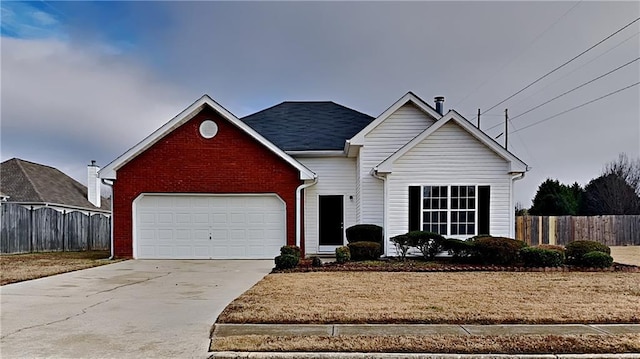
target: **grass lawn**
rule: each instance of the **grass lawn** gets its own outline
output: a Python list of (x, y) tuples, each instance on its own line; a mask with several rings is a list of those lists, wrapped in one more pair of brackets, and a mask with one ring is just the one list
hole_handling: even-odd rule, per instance
[(83, 252), (55, 252), (0, 255), (0, 285), (12, 283), (44, 277), (67, 272), (98, 266), (113, 263), (114, 261), (105, 260), (110, 256), (109, 251), (87, 251)]
[(415, 323), (472, 324), (528, 323), (533, 324), (556, 323), (640, 323), (640, 273), (611, 272), (607, 273), (568, 272), (564, 273), (484, 272), (431, 273), (397, 272), (311, 272), (270, 274), (248, 291), (232, 302), (219, 316), (218, 322), (225, 323)]

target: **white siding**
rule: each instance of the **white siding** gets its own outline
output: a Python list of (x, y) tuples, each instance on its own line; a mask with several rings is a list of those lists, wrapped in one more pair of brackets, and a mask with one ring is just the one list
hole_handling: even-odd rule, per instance
[[(306, 254), (312, 254), (317, 253), (318, 249), (318, 196), (323, 195), (344, 195), (344, 229), (356, 224), (356, 159), (344, 157), (323, 157), (321, 158), (298, 158), (296, 159), (318, 175), (318, 181), (316, 185), (306, 188), (304, 199), (305, 208), (304, 213), (305, 244)], [(348, 197), (354, 196), (353, 200)]]
[(359, 159), (360, 193), (360, 214), (359, 223), (367, 223), (383, 225), (383, 182), (370, 174), (373, 167), (377, 165), (434, 123), (434, 119), (427, 115), (411, 103), (407, 103), (390, 116), (378, 126), (365, 136), (364, 146), (360, 149)]
[[(421, 142), (394, 163), (393, 172), (388, 175), (388, 223), (387, 234), (388, 238), (408, 232), (408, 186), (413, 185), (490, 185), (490, 235), (510, 236), (512, 212), (511, 201), (511, 177), (508, 173), (508, 162), (496, 154), (454, 122), (449, 122)], [(391, 242), (389, 244), (387, 253), (396, 253)]]

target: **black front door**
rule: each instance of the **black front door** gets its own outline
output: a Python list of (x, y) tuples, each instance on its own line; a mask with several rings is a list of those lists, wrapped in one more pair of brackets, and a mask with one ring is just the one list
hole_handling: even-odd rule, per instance
[(319, 196), (319, 246), (339, 246), (343, 245), (344, 230), (343, 229), (343, 195), (330, 195), (326, 196)]

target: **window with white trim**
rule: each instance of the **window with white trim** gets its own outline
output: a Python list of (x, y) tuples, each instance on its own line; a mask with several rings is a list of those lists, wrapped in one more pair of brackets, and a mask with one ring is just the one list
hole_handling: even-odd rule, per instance
[(455, 236), (460, 235), (472, 236), (476, 234), (476, 221), (477, 215), (476, 211), (477, 205), (476, 186), (462, 185), (453, 185), (449, 186), (422, 186), (422, 230), (438, 233), (442, 235), (451, 235)]

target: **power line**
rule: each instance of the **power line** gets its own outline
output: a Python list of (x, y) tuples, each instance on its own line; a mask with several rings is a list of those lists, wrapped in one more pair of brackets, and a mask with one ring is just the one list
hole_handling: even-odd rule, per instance
[[(516, 105), (521, 103), (533, 96), (539, 93), (547, 88), (551, 85), (554, 84), (572, 74), (582, 68), (586, 66), (615, 49), (622, 45), (631, 39), (639, 35), (640, 32), (636, 32), (636, 33), (628, 37), (611, 48), (578, 67), (562, 76), (542, 87), (530, 95), (526, 97), (515, 103)], [(489, 114), (485, 114), (485, 116), (493, 116)], [(501, 115), (492, 115), (495, 116), (503, 116)]]
[[(513, 120), (535, 110), (553, 101), (587, 85), (594, 82), (615, 72), (639, 60), (640, 60), (640, 56), (608, 72), (569, 90), (542, 103), (509, 119)], [(502, 124), (497, 124), (487, 129), (487, 131), (492, 129), (501, 125)]]
[(583, 0), (579, 0), (569, 9), (558, 18), (525, 47), (517, 56), (513, 57), (507, 62), (502, 65), (497, 71), (487, 78), (479, 85), (473, 90), (465, 96), (453, 106), (454, 108), (458, 106), (462, 103), (473, 94), (476, 92), (503, 70), (517, 59), (521, 57), (525, 52), (545, 34), (559, 22), (569, 13), (580, 4)]
[(607, 40), (622, 31), (636, 22), (640, 20), (640, 17), (639, 17), (629, 23), (592, 46), (572, 58), (561, 65), (548, 72), (523, 88), (481, 113), (481, 114), (487, 112), (491, 110), (512, 98), (524, 91), (548, 76), (558, 70), (562, 68), (573, 61)]
[(574, 110), (585, 106), (592, 103), (613, 95), (630, 88), (639, 85), (640, 81), (635, 83), (607, 94), (582, 104), (561, 112), (552, 116), (546, 118), (528, 125), (516, 130), (512, 131), (512, 133), (516, 133), (523, 130), (544, 122)]

